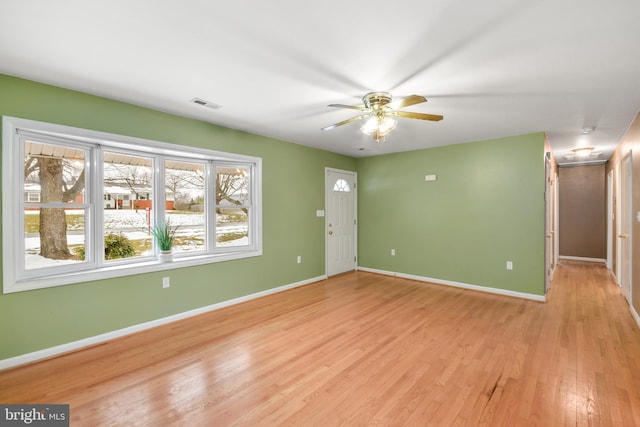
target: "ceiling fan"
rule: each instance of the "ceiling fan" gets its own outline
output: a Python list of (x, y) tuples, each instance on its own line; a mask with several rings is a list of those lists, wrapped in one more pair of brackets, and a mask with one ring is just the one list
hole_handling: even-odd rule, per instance
[(423, 103), (427, 101), (425, 97), (417, 95), (413, 95), (393, 100), (391, 94), (387, 92), (370, 92), (363, 97), (363, 106), (358, 106), (339, 104), (329, 104), (330, 107), (342, 108), (356, 110), (364, 112), (363, 114), (325, 127), (321, 129), (323, 131), (330, 130), (340, 126), (360, 120), (369, 119), (361, 126), (361, 130), (367, 135), (371, 135), (376, 142), (384, 141), (385, 137), (396, 127), (397, 123), (394, 117), (401, 117), (424, 120), (435, 121), (439, 121), (443, 119), (442, 115), (425, 114), (413, 112), (401, 111), (399, 109), (413, 105)]

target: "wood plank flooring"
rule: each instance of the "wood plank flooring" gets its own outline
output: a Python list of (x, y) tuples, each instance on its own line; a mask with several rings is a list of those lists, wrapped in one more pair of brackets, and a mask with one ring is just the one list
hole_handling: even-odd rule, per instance
[(72, 426), (277, 426), (391, 425), (396, 426), (583, 426), (640, 426), (640, 332), (617, 286), (600, 264), (565, 261), (558, 267), (548, 302), (540, 303), (360, 272), (355, 272), (174, 323), (29, 366), (0, 372), (0, 403), (70, 403)]

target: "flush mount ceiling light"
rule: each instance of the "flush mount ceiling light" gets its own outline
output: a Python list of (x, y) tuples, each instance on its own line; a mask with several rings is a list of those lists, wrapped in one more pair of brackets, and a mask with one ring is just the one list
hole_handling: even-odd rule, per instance
[(572, 161), (576, 160), (581, 161), (594, 160), (599, 158), (602, 154), (602, 152), (596, 152), (593, 147), (579, 147), (571, 150), (573, 154), (569, 154), (563, 157), (567, 160)]
[(360, 128), (362, 132), (373, 137), (376, 142), (383, 142), (386, 136), (397, 126), (397, 122), (394, 117), (401, 117), (432, 121), (440, 121), (444, 116), (403, 111), (397, 109), (417, 104), (427, 102), (425, 97), (417, 95), (413, 95), (392, 101), (391, 93), (385, 92), (372, 92), (367, 94), (363, 98), (363, 105), (359, 106), (339, 104), (330, 104), (329, 106), (333, 107), (350, 109), (365, 112), (363, 114), (323, 128), (321, 130), (326, 131), (353, 122), (360, 120), (367, 119), (365, 123)]
[(584, 134), (590, 134), (594, 132), (595, 131), (595, 127), (585, 127), (581, 129), (581, 133)]
[(591, 155), (594, 149), (593, 147), (579, 147), (581, 148), (576, 148), (572, 150), (575, 154), (576, 157), (581, 158), (589, 158)]

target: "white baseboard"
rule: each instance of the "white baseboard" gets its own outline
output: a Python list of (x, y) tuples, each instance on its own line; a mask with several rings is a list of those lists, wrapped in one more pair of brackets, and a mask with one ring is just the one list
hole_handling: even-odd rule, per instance
[(621, 285), (618, 280), (617, 277), (612, 269), (608, 270), (611, 277), (615, 284), (619, 286), (620, 287)]
[(363, 271), (386, 275), (426, 282), (460, 288), (488, 293), (519, 298), (541, 302), (545, 302), (546, 300), (545, 296), (519, 292), (495, 288), (488, 287), (445, 280), (431, 278), (401, 273), (362, 267), (358, 267), (358, 270)]
[(630, 309), (631, 313), (637, 324), (640, 329), (640, 316), (635, 309), (636, 308), (632, 306), (634, 305), (630, 305)]
[(52, 347), (21, 355), (6, 359), (0, 360), (0, 370), (6, 369), (48, 358), (121, 337), (134, 333), (166, 324), (247, 301), (309, 284), (315, 282), (327, 279), (326, 275), (313, 278), (244, 296), (203, 307), (135, 325), (121, 329)]
[(604, 263), (606, 266), (606, 259), (598, 258), (579, 257), (571, 256), (560, 256), (557, 258), (567, 260), (581, 261), (592, 262)]

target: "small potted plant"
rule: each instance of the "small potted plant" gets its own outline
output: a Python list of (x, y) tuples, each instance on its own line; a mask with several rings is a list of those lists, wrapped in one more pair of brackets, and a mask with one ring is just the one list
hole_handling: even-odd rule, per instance
[(160, 222), (153, 227), (151, 231), (156, 241), (159, 251), (159, 260), (162, 262), (169, 262), (173, 260), (172, 249), (176, 232), (178, 227), (174, 227), (172, 228), (168, 222)]

